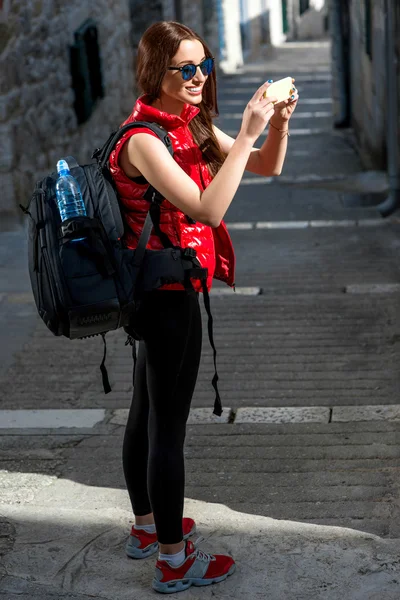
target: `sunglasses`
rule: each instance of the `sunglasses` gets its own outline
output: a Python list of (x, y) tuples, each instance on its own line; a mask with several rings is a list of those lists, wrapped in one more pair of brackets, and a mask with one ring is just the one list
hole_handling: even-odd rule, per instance
[(206, 76), (210, 75), (213, 70), (214, 66), (214, 58), (210, 57), (205, 59), (204, 61), (197, 65), (192, 64), (188, 64), (181, 67), (168, 67), (168, 70), (177, 70), (181, 72), (182, 78), (186, 81), (191, 79), (195, 76), (198, 67), (200, 67), (202, 74)]

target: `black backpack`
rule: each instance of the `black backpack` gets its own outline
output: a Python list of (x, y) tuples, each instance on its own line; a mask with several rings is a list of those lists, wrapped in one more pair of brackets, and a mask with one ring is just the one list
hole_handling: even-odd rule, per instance
[[(123, 327), (129, 335), (128, 340), (132, 345), (135, 359), (135, 340), (141, 339), (141, 334), (133, 327), (135, 312), (140, 304), (141, 294), (169, 283), (182, 283), (190, 290), (192, 278), (201, 279), (205, 303), (209, 318), (209, 335), (216, 362), (216, 354), (212, 333), (212, 321), (206, 284), (207, 270), (201, 267), (194, 249), (175, 247), (159, 227), (160, 207), (163, 197), (150, 185), (144, 197), (149, 201), (149, 210), (136, 250), (128, 249), (123, 242), (124, 222), (114, 181), (109, 170), (109, 157), (117, 142), (128, 130), (144, 126), (156, 133), (173, 156), (173, 148), (167, 131), (156, 123), (132, 122), (112, 133), (103, 147), (94, 151), (91, 164), (79, 165), (73, 157), (66, 157), (71, 174), (79, 182), (87, 215), (69, 219), (62, 222), (56, 200), (55, 185), (58, 176), (57, 171), (37, 182), (28, 207), (19, 206), (29, 216), (28, 245), (29, 272), (35, 301), (39, 314), (46, 325), (54, 335), (76, 340), (101, 334), (104, 344), (104, 354), (101, 369), (105, 394), (111, 391), (105, 366), (106, 348), (105, 333)], [(146, 250), (152, 228), (162, 241), (164, 250)], [(216, 372), (212, 383), (217, 393), (214, 412), (221, 415), (222, 411), (217, 385), (218, 377)], [(76, 238), (82, 238), (79, 242), (70, 242)]]

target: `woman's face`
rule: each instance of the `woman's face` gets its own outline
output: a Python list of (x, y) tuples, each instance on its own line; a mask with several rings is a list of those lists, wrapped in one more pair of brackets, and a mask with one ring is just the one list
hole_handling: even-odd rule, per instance
[[(162, 81), (160, 102), (162, 106), (171, 107), (178, 107), (186, 103), (196, 105), (201, 103), (202, 99), (203, 88), (208, 76), (203, 74), (198, 67), (196, 73), (192, 79), (188, 80), (184, 80), (180, 71), (176, 70), (168, 70)], [(196, 40), (183, 40), (180, 44), (178, 51), (171, 61), (169, 66), (174, 67), (180, 67), (189, 64), (198, 65), (206, 58), (204, 48), (200, 41)]]

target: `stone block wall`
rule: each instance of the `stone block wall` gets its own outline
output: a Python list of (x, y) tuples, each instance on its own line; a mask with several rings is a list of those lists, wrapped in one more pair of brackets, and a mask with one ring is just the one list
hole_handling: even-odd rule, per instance
[[(395, 58), (397, 66), (397, 71), (398, 75), (397, 80), (398, 98), (400, 98), (400, 35), (397, 35), (396, 42), (396, 54)], [(394, 17), (395, 19), (395, 30), (399, 33), (400, 27), (400, 4), (398, 3), (396, 8)], [(398, 130), (400, 133), (400, 108), (399, 106), (398, 115)], [(399, 141), (399, 156), (400, 154), (400, 139)]]
[(365, 3), (361, 0), (354, 0), (351, 5), (350, 14), (351, 41), (350, 54), (351, 121), (354, 128), (363, 162), (368, 167), (384, 168), (386, 162), (385, 99), (386, 72), (385, 43), (384, 0), (375, 0), (372, 4), (372, 29), (371, 33), (372, 47), (372, 56), (367, 53), (367, 41)]
[(219, 59), (218, 17), (217, 11), (216, 0), (182, 0), (182, 9), (183, 23), (191, 28), (204, 39), (216, 59), (217, 63)]
[[(89, 160), (93, 149), (101, 144), (129, 113), (139, 92), (135, 85), (135, 55), (138, 42), (145, 29), (156, 20), (176, 20), (176, 0), (97, 0), (95, 4), (89, 0), (70, 0), (67, 4), (57, 0), (0, 0), (0, 184), (3, 192), (0, 198), (0, 230), (5, 221), (24, 219), (17, 204), (27, 205), (36, 181), (54, 169), (59, 158), (71, 154), (80, 162)], [(70, 47), (74, 42), (74, 33), (89, 17), (97, 25), (104, 92), (104, 97), (99, 99), (91, 116), (85, 123), (78, 124), (74, 108), (74, 95), (70, 70)], [(219, 51), (217, 0), (181, 0), (182, 20), (205, 38), (218, 61)]]
[(219, 47), (220, 43), (219, 36), (219, 19), (216, 0), (202, 0), (202, 13), (203, 32), (202, 34), (218, 62), (221, 57), (219, 55)]
[(132, 44), (135, 52), (137, 48), (141, 37), (144, 32), (151, 24), (164, 19), (164, 3), (160, 0), (130, 0), (129, 4), (130, 6), (130, 13), (132, 26), (131, 33)]
[[(80, 162), (89, 159), (93, 149), (104, 141), (131, 108), (133, 99), (133, 79), (132, 50), (130, 40), (130, 19), (128, 3), (111, 0), (99, 0), (95, 3), (84, 0), (70, 0), (67, 4), (54, 0), (4, 0), (0, 5), (0, 183), (2, 190), (0, 198), (0, 220), (21, 215), (17, 205), (28, 203), (35, 181), (54, 169), (59, 158), (72, 153)], [(98, 28), (99, 42), (105, 97), (100, 99), (88, 121), (78, 126), (73, 104), (74, 100), (69, 63), (69, 48), (74, 40), (73, 33), (88, 18), (93, 19)]]
[(203, 31), (204, 25), (203, 23), (202, 0), (182, 0), (182, 21), (186, 26), (190, 27), (194, 30), (201, 36), (203, 36)]

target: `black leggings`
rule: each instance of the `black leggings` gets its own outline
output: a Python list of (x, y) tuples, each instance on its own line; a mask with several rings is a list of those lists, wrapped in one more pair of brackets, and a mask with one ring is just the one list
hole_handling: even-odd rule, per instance
[(195, 292), (160, 290), (148, 293), (139, 314), (144, 340), (139, 343), (139, 347), (132, 403), (127, 423), (123, 445), (123, 466), (128, 491), (135, 516), (141, 516), (153, 512), (159, 542), (165, 544), (179, 543), (183, 538), (182, 525), (185, 480), (183, 447), (186, 433), (186, 425), (199, 368), (202, 339), (202, 326), (198, 296)]

